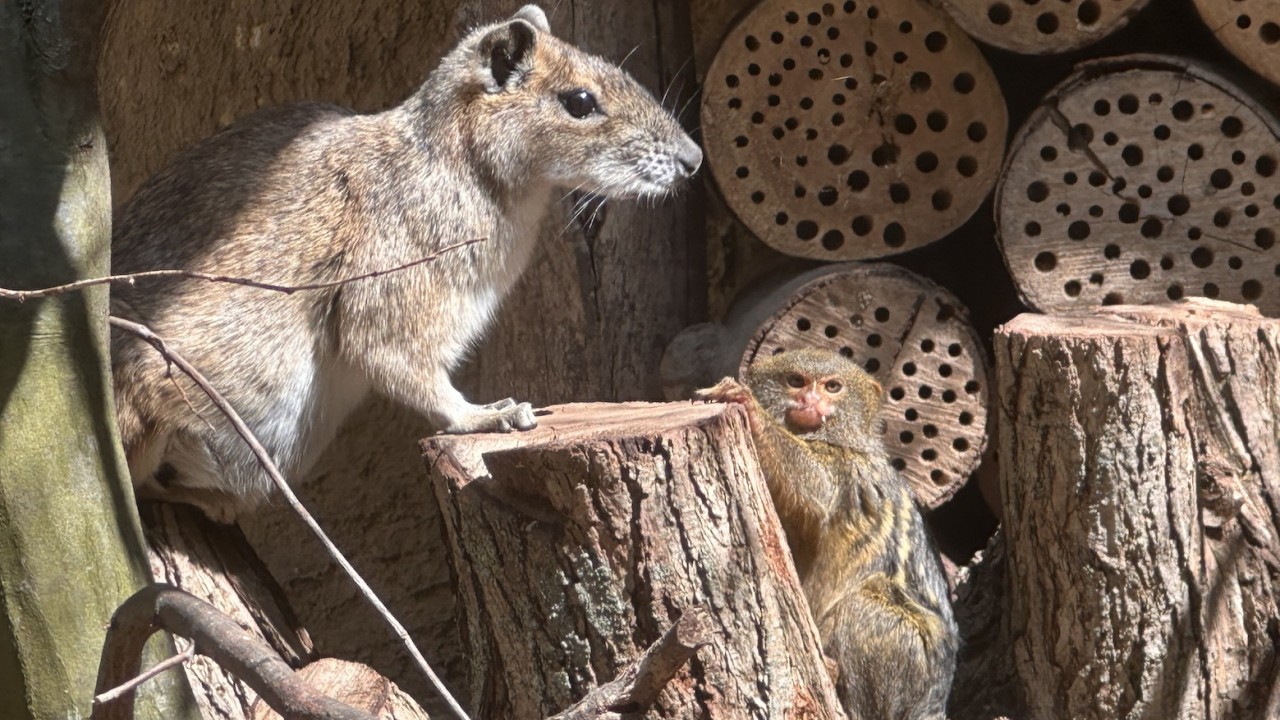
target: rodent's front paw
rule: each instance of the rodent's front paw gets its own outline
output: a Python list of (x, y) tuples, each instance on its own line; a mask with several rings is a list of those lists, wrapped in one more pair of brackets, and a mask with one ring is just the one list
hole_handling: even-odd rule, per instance
[(732, 377), (725, 377), (713, 387), (696, 390), (694, 394), (696, 399), (711, 402), (745, 403), (750, 397), (750, 390)]
[(448, 425), (442, 432), (453, 434), (463, 434), (487, 432), (510, 432), (514, 430), (529, 430), (535, 428), (537, 423), (531, 404), (526, 402), (517, 403), (511, 399), (506, 399), (482, 406), (475, 406), (476, 411), (456, 420)]

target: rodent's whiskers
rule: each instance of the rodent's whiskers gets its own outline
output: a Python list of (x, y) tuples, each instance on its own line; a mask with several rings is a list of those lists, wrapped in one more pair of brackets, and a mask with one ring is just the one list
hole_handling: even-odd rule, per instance
[(675, 115), (678, 120), (683, 120), (685, 112), (686, 112), (691, 104), (699, 97), (700, 91), (700, 87), (697, 87), (690, 95), (685, 103)]
[(628, 59), (640, 48), (643, 43), (636, 43), (638, 44), (631, 49), (618, 65), (619, 69), (622, 69)]
[[(665, 109), (667, 98), (674, 84), (686, 67), (690, 67), (692, 56), (691, 54), (678, 69), (667, 84), (666, 90), (664, 92), (660, 103)], [(683, 80), (681, 83), (681, 90), (683, 87)], [(678, 98), (680, 91), (677, 91)]]
[(586, 181), (584, 181), (568, 191), (560, 198), (560, 202), (562, 202), (581, 189), (586, 183)]
[[(590, 205), (595, 196), (590, 193), (584, 193), (580, 198), (576, 199), (571, 209), (571, 216), (567, 223), (558, 234), (558, 238), (564, 235), (577, 221), (582, 214)], [(570, 193), (577, 192), (577, 189), (582, 187), (582, 183)]]

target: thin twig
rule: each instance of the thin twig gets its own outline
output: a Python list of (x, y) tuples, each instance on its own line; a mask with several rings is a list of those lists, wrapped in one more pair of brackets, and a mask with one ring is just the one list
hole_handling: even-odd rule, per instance
[(122, 684), (107, 691), (96, 695), (93, 699), (93, 704), (98, 705), (112, 701), (135, 689), (147, 681), (173, 667), (182, 665), (195, 657), (195, 646), (193, 642), (183, 651), (159, 663)]
[(98, 285), (117, 283), (133, 285), (140, 279), (167, 278), (176, 277), (239, 285), (288, 294), (298, 292), (331, 288), (404, 270), (428, 263), (448, 252), (484, 241), (488, 238), (476, 238), (447, 246), (432, 254), (401, 265), (331, 281), (298, 285), (282, 285), (262, 282), (246, 278), (211, 274), (184, 270), (157, 270), (87, 279), (49, 288), (22, 291), (0, 288), (0, 298), (12, 300), (22, 303), (29, 299), (46, 297), (79, 290)]
[(251, 449), (261, 466), (290, 505), (370, 603), (384, 619), (404, 644), (412, 657), (460, 720), (468, 720), (468, 716), (437, 676), (410, 637), (406, 629), (392, 614), (328, 537), (290, 488), (277, 466), (253, 433), (227, 401), (196, 368), (168, 346), (163, 339), (146, 326), (111, 315), (109, 322), (112, 326), (133, 334), (151, 345), (168, 361), (175, 365), (195, 383), (227, 418), (237, 433)]

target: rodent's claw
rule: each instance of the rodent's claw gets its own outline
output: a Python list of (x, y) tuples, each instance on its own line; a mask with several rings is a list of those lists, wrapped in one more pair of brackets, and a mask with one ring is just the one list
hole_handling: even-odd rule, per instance
[(696, 399), (711, 402), (745, 403), (751, 397), (750, 390), (731, 377), (725, 377), (713, 387), (696, 390), (694, 394)]
[(500, 411), (516, 406), (516, 401), (512, 398), (508, 397), (485, 405), (483, 407), (490, 410)]
[(523, 402), (515, 405), (509, 410), (511, 425), (518, 430), (530, 430), (536, 427), (537, 423), (531, 404), (527, 402)]

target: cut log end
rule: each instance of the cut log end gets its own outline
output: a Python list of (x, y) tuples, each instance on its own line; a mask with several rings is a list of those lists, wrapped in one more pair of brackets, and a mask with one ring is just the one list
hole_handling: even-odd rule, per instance
[(1280, 201), (1279, 153), (1280, 126), (1244, 92), (1209, 70), (1182, 59), (1163, 56), (1132, 56), (1088, 62), (1055, 90), (1016, 135), (996, 196), (999, 237), (1009, 271), (1028, 305), (1043, 312), (1059, 313), (1106, 305), (1155, 303), (1195, 296), (1256, 304), (1266, 315), (1280, 315), (1280, 254), (1272, 216)]
[(1272, 82), (1280, 85), (1280, 3), (1269, 0), (1195, 0), (1195, 6), (1205, 23), (1228, 50), (1252, 69)]
[(997, 81), (977, 46), (941, 12), (918, 0), (881, 4), (764, 1), (728, 33), (705, 78), (702, 117), (709, 164), (728, 204), (752, 232), (780, 252), (823, 260), (867, 259), (901, 252), (935, 241), (968, 220), (990, 191), (999, 170), (1007, 124), (1006, 106)]
[(1129, 19), (1146, 6), (1149, 0), (1064, 0), (1050, 4), (1029, 3), (1018, 0), (941, 0), (940, 4), (961, 27), (976, 38), (988, 44), (1015, 52), (1038, 55), (1058, 53), (1086, 46), (1107, 37), (1126, 25)]

